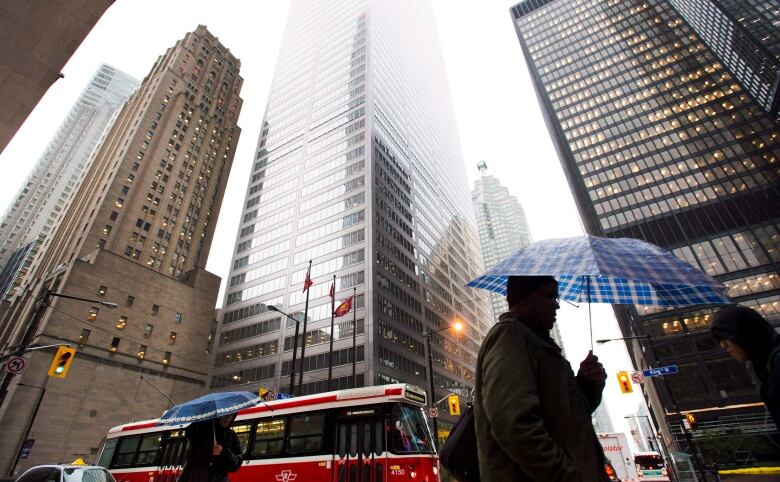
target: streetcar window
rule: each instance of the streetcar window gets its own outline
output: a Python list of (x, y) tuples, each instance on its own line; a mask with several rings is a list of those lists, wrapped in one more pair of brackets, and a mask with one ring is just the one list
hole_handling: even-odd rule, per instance
[(107, 439), (104, 444), (98, 460), (97, 465), (108, 468), (116, 448), (118, 440), (116, 437), (111, 439)]
[(249, 438), (251, 431), (251, 424), (237, 424), (235, 425), (231, 425), (231, 429), (235, 432), (240, 443), (241, 449), (241, 454), (247, 453)]
[(138, 454), (135, 463), (137, 465), (154, 465), (160, 448), (162, 437), (160, 434), (151, 434), (143, 437), (140, 443)]
[(288, 451), (293, 454), (308, 453), (315, 452), (321, 450), (323, 445), (323, 440), (324, 424), (325, 418), (323, 413), (294, 416), (290, 418), (290, 430), (288, 440)]
[(117, 449), (117, 455), (113, 467), (126, 467), (136, 465), (155, 465), (159, 451), (161, 440), (161, 434), (151, 434), (143, 436), (135, 436), (122, 438)]
[(141, 436), (134, 436), (122, 439), (117, 450), (118, 454), (116, 458), (114, 466), (117, 467), (123, 467), (132, 465), (135, 457), (136, 452), (140, 442)]
[(261, 456), (278, 454), (282, 453), (286, 422), (284, 418), (264, 420), (258, 422), (255, 431), (255, 437), (252, 454)]
[(392, 420), (390, 429), (391, 433), (391, 446), (393, 451), (397, 453), (431, 453), (431, 444), (427, 427), (427, 423), (422, 413), (420, 408), (403, 405), (395, 405), (392, 409)]

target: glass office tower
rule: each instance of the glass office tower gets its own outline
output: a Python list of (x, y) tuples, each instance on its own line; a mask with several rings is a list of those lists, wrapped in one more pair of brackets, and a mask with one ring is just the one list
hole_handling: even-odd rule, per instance
[[(669, 0), (527, 0), (512, 7), (511, 13), (542, 111), (584, 223), (590, 234), (644, 239), (672, 250), (676, 255), (725, 283), (734, 301), (758, 310), (774, 324), (780, 326), (780, 250), (780, 184), (778, 180), (779, 126), (680, 15)], [(767, 439), (774, 430), (748, 371), (721, 350), (709, 334), (708, 327), (713, 307), (667, 310), (619, 306), (618, 319), (625, 336), (651, 335), (651, 342), (629, 347), (637, 367), (677, 365), (680, 373), (644, 384), (655, 416), (660, 417), (666, 443), (687, 447), (677, 412), (696, 412), (700, 427), (691, 434), (707, 460), (725, 464), (756, 460), (777, 460), (777, 450)]]
[[(489, 269), (518, 250), (531, 244), (531, 235), (524, 211), (522, 207), (515, 196), (511, 195), (506, 187), (502, 186), (499, 180), (493, 176), (487, 174), (487, 165), (485, 161), (480, 161), (477, 165), (481, 175), (475, 182), (471, 195), (477, 223), (482, 253), (486, 267)], [(499, 316), (508, 310), (506, 297), (493, 293), (490, 297), (493, 319), (497, 321)], [(554, 329), (554, 335), (557, 342), (562, 346), (556, 325)]]
[(352, 387), (352, 361), (356, 357), (357, 387), (402, 381), (428, 388), (428, 371), (423, 333), (448, 327), (458, 319), (465, 322), (465, 332), (459, 336), (447, 329), (432, 335), (434, 378), (438, 399), (450, 392), (465, 394), (473, 387), (477, 349), (491, 317), (484, 293), (473, 292), (464, 285), (483, 270), (469, 191), (431, 8), (426, 1), (408, 0), (390, 2), (353, 0), (335, 3), (319, 0), (293, 1), (251, 172), (218, 334), (211, 388), (264, 385), (288, 392), (295, 322), (267, 309), (270, 304), (302, 319), (306, 298), (303, 285), (308, 263), (312, 262), (307, 324), (298, 346), (306, 342), (303, 385), (296, 393), (312, 393), (327, 390), (331, 302), (329, 291), (335, 275), (336, 303), (356, 293), (356, 350), (352, 340), (353, 312), (335, 320), (333, 355), (333, 388)]

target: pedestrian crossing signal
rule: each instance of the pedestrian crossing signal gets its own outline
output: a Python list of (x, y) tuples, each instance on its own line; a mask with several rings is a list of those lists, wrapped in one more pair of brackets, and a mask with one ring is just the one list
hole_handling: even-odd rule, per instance
[(52, 377), (61, 379), (66, 377), (71, 364), (75, 358), (76, 349), (61, 344), (53, 358), (47, 374)]
[(633, 391), (631, 381), (627, 372), (625, 371), (620, 371), (617, 375), (621, 391), (623, 394), (632, 393)]
[(452, 416), (458, 416), (461, 414), (460, 407), (459, 399), (458, 395), (452, 394), (447, 397), (448, 401), (449, 413)]

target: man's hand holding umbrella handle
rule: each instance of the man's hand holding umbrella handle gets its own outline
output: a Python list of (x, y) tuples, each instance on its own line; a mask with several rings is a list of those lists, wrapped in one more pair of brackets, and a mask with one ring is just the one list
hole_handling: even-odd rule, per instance
[(590, 350), (586, 358), (581, 362), (578, 374), (578, 378), (596, 384), (604, 384), (607, 378), (606, 372), (602, 364), (598, 361), (598, 357)]
[(222, 447), (220, 444), (216, 443), (214, 443), (212, 451), (212, 455), (214, 456), (218, 456), (220, 455), (222, 451)]

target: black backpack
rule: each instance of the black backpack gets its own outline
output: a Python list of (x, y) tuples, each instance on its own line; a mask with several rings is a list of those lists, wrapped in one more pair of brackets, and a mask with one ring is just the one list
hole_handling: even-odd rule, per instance
[(461, 482), (479, 482), (479, 464), (477, 452), (477, 442), (474, 423), (474, 411), (472, 403), (468, 403), (464, 412), (454, 426), (441, 450), (440, 459), (441, 465), (455, 478)]

